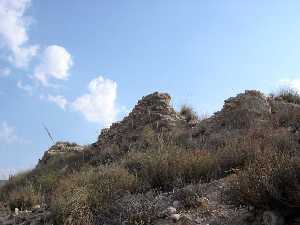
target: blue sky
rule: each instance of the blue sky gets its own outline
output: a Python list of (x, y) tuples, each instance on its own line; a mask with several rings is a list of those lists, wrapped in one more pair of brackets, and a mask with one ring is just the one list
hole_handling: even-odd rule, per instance
[(0, 101), (1, 105), (0, 118), (0, 177), (12, 172), (32, 168), (51, 144), (42, 124), (47, 126), (56, 140), (67, 140), (85, 144), (95, 141), (101, 129), (114, 121), (119, 120), (132, 108), (139, 98), (156, 90), (170, 93), (173, 98), (173, 104), (176, 108), (185, 103), (190, 104), (200, 113), (211, 113), (221, 108), (223, 100), (247, 89), (257, 89), (267, 93), (275, 90), (281, 85), (287, 85), (300, 90), (300, 1), (258, 1), (220, 0), (211, 1), (187, 0), (159, 0), (145, 1), (137, 0), (111, 1), (93, 0), (88, 1), (46, 0), (0, 0)]

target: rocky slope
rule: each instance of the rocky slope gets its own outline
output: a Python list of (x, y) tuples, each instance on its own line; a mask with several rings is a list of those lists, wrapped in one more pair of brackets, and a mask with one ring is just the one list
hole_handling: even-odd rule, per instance
[[(150, 131), (158, 134), (162, 133), (179, 134), (188, 149), (197, 150), (217, 151), (220, 147), (224, 146), (229, 139), (243, 137), (250, 132), (254, 133), (258, 130), (268, 129), (273, 131), (271, 135), (287, 135), (299, 142), (300, 138), (300, 105), (286, 102), (280, 99), (266, 96), (260, 92), (251, 90), (225, 100), (223, 108), (208, 119), (190, 122), (186, 121), (184, 117), (174, 110), (170, 104), (171, 98), (168, 94), (156, 92), (142, 98), (130, 113), (122, 121), (112, 124), (110, 128), (103, 129), (97, 141), (91, 145), (85, 146), (63, 142), (59, 142), (47, 150), (37, 166), (36, 170), (42, 169), (54, 163), (64, 174), (67, 168), (75, 168), (98, 160), (99, 155), (111, 149), (116, 148), (122, 152), (127, 152), (133, 150), (146, 149), (148, 144), (145, 140), (145, 134)], [(181, 224), (198, 224), (202, 225), (213, 224), (249, 225), (251, 224), (282, 225), (281, 217), (272, 211), (258, 214), (246, 207), (237, 207), (223, 201), (222, 193), (227, 184), (228, 177), (205, 184), (190, 185), (169, 193), (161, 193), (151, 198), (151, 204), (157, 204), (161, 213), (153, 224), (159, 225), (176, 223)], [(15, 213), (10, 214), (6, 211), (2, 211), (0, 218), (0, 224), (51, 224), (51, 212), (44, 208), (37, 210), (33, 210), (29, 212)], [(197, 206), (190, 209), (185, 208), (182, 201), (177, 198), (179, 193), (197, 193), (192, 195)], [(132, 207), (138, 196), (126, 195), (120, 199), (123, 205), (130, 204), (128, 208)], [(81, 159), (80, 163), (71, 166), (70, 159)], [(289, 223), (297, 224), (297, 218)], [(276, 222), (269, 222), (270, 218)]]

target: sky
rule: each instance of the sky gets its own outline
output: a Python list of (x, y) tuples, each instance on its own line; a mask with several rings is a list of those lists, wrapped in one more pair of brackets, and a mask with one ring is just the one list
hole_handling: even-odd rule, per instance
[(184, 104), (189, 104), (200, 114), (210, 114), (221, 109), (224, 100), (248, 89), (257, 89), (267, 94), (276, 90), (282, 86), (289, 86), (300, 91), (300, 2), (296, 0), (292, 1), (260, 0), (243, 1), (237, 0), (153, 0), (149, 1), (141, 0), (91, 0), (87, 1), (79, 0), (0, 0), (0, 180), (14, 173), (33, 168), (52, 143), (43, 127), (47, 127), (56, 141), (63, 140), (85, 144), (95, 142), (102, 128), (107, 127), (113, 122), (121, 120), (133, 107), (140, 98), (155, 91), (168, 92), (172, 97), (172, 104), (177, 109)]

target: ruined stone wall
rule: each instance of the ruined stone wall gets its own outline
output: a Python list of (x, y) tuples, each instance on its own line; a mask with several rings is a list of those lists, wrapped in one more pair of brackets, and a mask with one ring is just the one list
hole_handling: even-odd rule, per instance
[(100, 148), (109, 147), (107, 146), (116, 145), (122, 148), (129, 148), (129, 146), (139, 141), (140, 137), (143, 133), (145, 128), (151, 128), (156, 132), (160, 132), (169, 131), (176, 127), (178, 122), (182, 120), (178, 113), (174, 110), (170, 104), (171, 98), (169, 94), (156, 92), (149, 95), (145, 96), (141, 99), (130, 113), (121, 122), (113, 123), (109, 129), (103, 129), (98, 139), (97, 144)]

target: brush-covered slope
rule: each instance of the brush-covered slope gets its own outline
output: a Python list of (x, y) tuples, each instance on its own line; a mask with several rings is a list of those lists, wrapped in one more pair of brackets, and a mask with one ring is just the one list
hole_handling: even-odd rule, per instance
[[(300, 105), (296, 104), (297, 96), (266, 96), (260, 92), (251, 90), (225, 100), (223, 108), (207, 119), (200, 120), (188, 106), (177, 113), (170, 104), (171, 98), (168, 94), (156, 92), (142, 98), (128, 115), (122, 121), (112, 124), (110, 128), (103, 129), (97, 141), (90, 145), (83, 146), (66, 142), (58, 142), (47, 151), (32, 171), (15, 176), (0, 189), (1, 201), (12, 209), (17, 208), (22, 210), (34, 208), (32, 215), (20, 214), (17, 218), (30, 224), (35, 214), (38, 221), (45, 217), (42, 224), (62, 224), (83, 225), (98, 224), (117, 225), (168, 224), (172, 221), (181, 224), (227, 224), (240, 225), (261, 224), (274, 219), (278, 225), (284, 220), (287, 225), (296, 221), (300, 198)], [(10, 218), (0, 217), (4, 224), (9, 224)], [(41, 206), (39, 211), (35, 205)]]

